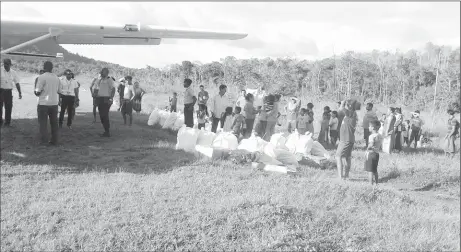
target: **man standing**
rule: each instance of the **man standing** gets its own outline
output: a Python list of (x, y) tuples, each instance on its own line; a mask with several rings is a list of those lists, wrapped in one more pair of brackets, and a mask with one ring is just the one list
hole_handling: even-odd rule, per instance
[(75, 101), (78, 100), (78, 85), (76, 81), (72, 77), (72, 72), (68, 69), (64, 72), (65, 78), (60, 80), (60, 98), (59, 102), (61, 109), (59, 117), (59, 128), (62, 128), (63, 121), (64, 119), (64, 115), (67, 109), (68, 116), (67, 119), (67, 126), (70, 130), (71, 128), (74, 111)]
[(207, 114), (208, 113), (207, 102), (209, 98), (209, 95), (207, 91), (205, 90), (203, 85), (200, 85), (200, 90), (198, 94), (198, 104), (200, 105), (204, 105), (206, 109), (205, 108)]
[(133, 101), (135, 93), (134, 87), (132, 83), (132, 77), (130, 76), (126, 76), (125, 79), (127, 82), (125, 86), (124, 87), (124, 92), (120, 94), (121, 96), (121, 111), (124, 121), (124, 125), (128, 124), (127, 123), (127, 120), (126, 115), (130, 116), (130, 121), (129, 126), (133, 125), (132, 124), (132, 123)]
[[(19, 99), (22, 99), (22, 95), (20, 86), (19, 82), (19, 78), (16, 72), (10, 68), (12, 64), (10, 59), (5, 59), (3, 62), (4, 66), (1, 73), (0, 80), (0, 126), (5, 125), (3, 126), (9, 127), (11, 124), (11, 116), (13, 104), (13, 98), (12, 91), (14, 84), (18, 91), (19, 95)], [(5, 121), (3, 121), (3, 107), (5, 107)]]
[(109, 72), (108, 68), (103, 68), (101, 71), (101, 77), (94, 82), (94, 97), (96, 97), (96, 101), (99, 112), (101, 122), (104, 128), (104, 133), (99, 136), (103, 137), (110, 137), (110, 129), (109, 112), (110, 108), (113, 103), (113, 98), (115, 94), (116, 89), (113, 78), (108, 76)]
[(193, 114), (194, 112), (194, 106), (197, 100), (196, 96), (193, 93), (192, 86), (191, 88), (192, 80), (187, 78), (184, 81), (185, 92), (184, 99), (184, 121), (187, 127), (193, 128), (194, 124)]
[(231, 106), (231, 105), (227, 96), (225, 95), (227, 91), (227, 86), (225, 85), (220, 85), (218, 95), (215, 96), (213, 100), (213, 104), (211, 112), (212, 120), (212, 127), (211, 131), (215, 133), (216, 133), (218, 125), (221, 121), (221, 126), (223, 123), (222, 118), (226, 110), (226, 108)]
[(118, 111), (120, 111), (122, 107), (122, 103), (124, 94), (125, 86), (126, 77), (119, 79), (119, 83), (120, 83), (117, 88), (117, 91), (119, 95), (119, 106)]
[(245, 98), (246, 96), (246, 92), (243, 88), (241, 91), (241, 95), (237, 100), (235, 106), (238, 107), (244, 107), (244, 106), (246, 102)]
[(371, 103), (367, 103), (366, 110), (366, 112), (363, 118), (363, 121), (362, 126), (364, 131), (365, 149), (369, 148), (368, 147), (368, 141), (370, 134), (369, 127), (369, 123), (373, 121), (378, 120), (378, 118), (375, 112), (373, 112), (373, 104)]
[[(357, 121), (357, 113), (355, 112), (354, 103), (351, 99), (344, 101), (341, 104), (338, 112), (341, 111), (345, 115), (343, 121), (341, 125), (340, 132), (341, 137), (336, 153), (336, 157), (338, 173), (340, 179), (346, 179), (349, 177), (349, 173), (351, 166), (351, 155), (352, 151), (355, 141), (355, 132)], [(345, 167), (343, 165), (343, 158), (346, 162)]]
[(55, 145), (58, 143), (58, 119), (57, 117), (58, 111), (59, 93), (61, 93), (60, 86), (60, 80), (56, 75), (52, 73), (53, 65), (49, 60), (44, 63), (44, 69), (45, 73), (39, 76), (37, 82), (34, 94), (39, 97), (38, 102), (37, 110), (41, 140), (42, 145), (48, 142), (48, 129), (47, 131), (48, 120), (49, 118), (51, 129), (51, 140), (48, 144)]

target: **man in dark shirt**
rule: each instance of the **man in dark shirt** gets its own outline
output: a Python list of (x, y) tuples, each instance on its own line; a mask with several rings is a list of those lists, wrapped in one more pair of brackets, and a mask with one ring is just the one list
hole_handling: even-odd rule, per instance
[[(338, 113), (338, 115), (340, 110), (344, 117), (340, 129), (340, 133), (341, 137), (338, 146), (336, 154), (336, 158), (338, 170), (338, 174), (340, 179), (348, 179), (349, 173), (351, 166), (351, 155), (352, 151), (355, 141), (355, 131), (357, 123), (357, 113), (355, 112), (353, 100), (346, 100), (341, 103)], [(343, 174), (343, 159), (347, 160), (346, 161), (346, 165)]]

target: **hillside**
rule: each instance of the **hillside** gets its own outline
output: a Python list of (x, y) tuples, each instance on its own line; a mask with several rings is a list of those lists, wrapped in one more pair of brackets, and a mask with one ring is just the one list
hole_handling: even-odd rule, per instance
[[(132, 75), (150, 91), (169, 92), (175, 89), (175, 84), (180, 84), (185, 77), (190, 77), (196, 84), (203, 84), (213, 90), (220, 84), (227, 84), (233, 93), (244, 87), (255, 87), (264, 86), (267, 90), (285, 95), (297, 95), (311, 101), (328, 100), (334, 101), (350, 95), (361, 95), (368, 101), (384, 105), (406, 106), (425, 111), (435, 109), (444, 111), (455, 102), (460, 101), (460, 49), (427, 43), (425, 49), (421, 51), (411, 50), (407, 52), (391, 52), (374, 50), (368, 53), (347, 52), (341, 55), (316, 61), (309, 61), (290, 58), (240, 59), (230, 56), (217, 62), (205, 63), (184, 61), (179, 64), (174, 64), (161, 69), (148, 67), (141, 69), (133, 69), (110, 63), (99, 61), (71, 53), (58, 45), (48, 41), (44, 41), (25, 49), (30, 52), (45, 53), (64, 53), (65, 60), (55, 64), (58, 72), (70, 67), (78, 76), (79, 74), (95, 76), (101, 67), (106, 66), (111, 69), (111, 74), (117, 77)], [(19, 70), (36, 73), (41, 65), (41, 60), (17, 60), (16, 66)]]

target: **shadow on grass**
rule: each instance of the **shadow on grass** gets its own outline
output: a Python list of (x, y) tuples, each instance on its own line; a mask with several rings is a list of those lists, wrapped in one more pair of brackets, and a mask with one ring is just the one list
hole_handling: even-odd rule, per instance
[[(26, 119), (14, 119), (12, 128), (2, 128), (1, 137), (2, 166), (6, 164), (15, 167), (31, 165), (38, 165), (50, 167), (53, 172), (64, 173), (89, 172), (93, 171), (104, 172), (126, 172), (138, 174), (163, 173), (169, 172), (175, 168), (189, 164), (195, 160), (194, 155), (180, 150), (175, 150), (176, 138), (175, 132), (152, 127), (147, 125), (148, 116), (141, 114), (133, 114), (133, 123), (131, 127), (123, 125), (123, 119), (120, 112), (110, 111), (111, 127), (111, 137), (105, 138), (98, 136), (104, 131), (98, 117), (97, 122), (93, 124), (93, 113), (77, 113), (71, 130), (65, 127), (59, 130), (59, 142), (58, 146), (39, 145), (38, 123), (36, 118)], [(12, 174), (7, 175), (3, 170), (1, 175), (12, 176)]]

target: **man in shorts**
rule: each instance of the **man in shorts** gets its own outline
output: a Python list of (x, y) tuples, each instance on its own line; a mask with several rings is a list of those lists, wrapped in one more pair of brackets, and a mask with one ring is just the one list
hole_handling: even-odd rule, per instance
[[(350, 100), (343, 101), (339, 109), (344, 115), (340, 129), (340, 139), (336, 153), (336, 157), (339, 179), (348, 179), (349, 173), (351, 166), (351, 155), (355, 140), (355, 131), (357, 123), (357, 115), (354, 108), (354, 101), (349, 99)], [(343, 158), (346, 162), (346, 167), (345, 165), (343, 174)]]
[(132, 124), (133, 101), (135, 93), (134, 87), (132, 83), (132, 77), (130, 76), (126, 76), (125, 79), (127, 82), (124, 86), (123, 93), (121, 93), (121, 105), (120, 109), (124, 120), (124, 125), (127, 125), (127, 118), (126, 116), (128, 115), (130, 120), (129, 123), (130, 128)]

